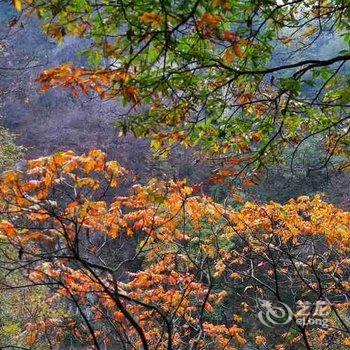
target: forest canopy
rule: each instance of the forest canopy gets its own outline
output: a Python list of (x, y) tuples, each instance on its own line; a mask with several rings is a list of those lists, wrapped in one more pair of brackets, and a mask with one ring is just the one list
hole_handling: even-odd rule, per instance
[[(68, 63), (45, 71), (39, 78), (44, 92), (52, 87), (71, 87), (73, 94), (94, 92), (104, 99), (122, 98), (128, 106), (122, 118), (117, 118), (117, 126), (122, 136), (131, 131), (138, 137), (150, 137), (154, 148), (164, 154), (176, 143), (186, 147), (193, 146), (211, 153), (227, 163), (257, 169), (272, 161), (281, 160), (281, 150), (290, 145), (296, 150), (307, 138), (320, 135), (320, 146), (325, 148), (327, 153), (320, 167), (327, 165), (332, 155), (348, 154), (348, 107), (350, 98), (348, 77), (349, 45), (349, 7), (347, 1), (199, 1), (112, 1), (92, 2), (83, 0), (75, 2), (56, 1), (52, 2), (32, 1), (23, 4), (29, 13), (37, 14), (44, 22), (43, 28), (49, 37), (62, 42), (69, 36), (77, 36), (89, 41), (89, 48), (79, 53), (88, 58), (90, 68), (78, 67)], [(315, 49), (321, 40), (339, 42), (336, 50), (318, 53)]]
[[(134, 185), (130, 194), (109, 199), (108, 192), (122, 183), (127, 171), (114, 161), (107, 162), (103, 151), (94, 150), (80, 156), (70, 152), (61, 153), (28, 162), (26, 172), (11, 171), (5, 172), (0, 183), (2, 201), (1, 246), (5, 275), (1, 283), (6, 290), (44, 286), (48, 288), (47, 301), (58, 313), (28, 324), (24, 340), (30, 347), (45, 340), (45, 336), (52, 342), (90, 345), (94, 348), (179, 349), (232, 349), (243, 348), (249, 339), (259, 345), (282, 349), (285, 344), (294, 349), (333, 348), (349, 342), (348, 331), (349, 255), (350, 243), (349, 229), (350, 214), (324, 202), (320, 197), (301, 197), (284, 205), (273, 203), (262, 205), (247, 203), (239, 210), (215, 202), (209, 197), (195, 194), (194, 189), (184, 182), (162, 182), (150, 181), (146, 186)], [(288, 329), (281, 328), (277, 342), (250, 327), (251, 315), (257, 312), (257, 299), (295, 302), (301, 296), (311, 301), (326, 300), (332, 312), (329, 328), (314, 329), (305, 325), (293, 325)], [(123, 247), (129, 239), (139, 242), (133, 254), (127, 259), (123, 253)], [(57, 317), (62, 301), (76, 308), (76, 312)], [(26, 280), (19, 285), (11, 281), (12, 273), (20, 270)], [(129, 264), (140, 259), (142, 268), (136, 272), (128, 271)]]

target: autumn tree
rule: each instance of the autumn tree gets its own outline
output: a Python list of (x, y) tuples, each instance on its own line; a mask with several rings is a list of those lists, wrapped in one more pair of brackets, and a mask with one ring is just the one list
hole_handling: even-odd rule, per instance
[[(18, 0), (13, 3), (19, 11), (39, 16), (44, 21), (43, 28), (48, 36), (62, 42), (69, 36), (77, 36), (90, 41), (91, 47), (82, 53), (88, 58), (92, 68), (76, 67), (69, 63), (45, 71), (39, 78), (44, 91), (52, 87), (70, 87), (73, 94), (93, 92), (105, 99), (122, 98), (129, 107), (127, 115), (116, 120), (122, 135), (131, 130), (136, 136), (151, 138), (153, 147), (165, 153), (175, 144), (194, 146), (206, 151), (228, 167), (226, 175), (237, 176), (244, 168), (252, 177), (255, 170), (272, 161), (281, 160), (285, 148), (291, 145), (296, 153), (300, 144), (318, 134), (316, 139), (326, 152), (324, 159), (313, 168), (327, 166), (333, 154), (348, 156), (349, 130), (349, 115), (348, 63), (350, 59), (349, 48), (349, 5), (347, 0), (314, 1), (249, 1), (239, 2), (234, 0), (146, 1), (36, 1)], [(335, 45), (331, 52), (318, 51), (314, 46), (331, 39)], [(341, 166), (347, 166), (347, 160)]]
[[(350, 238), (349, 233), (350, 214), (323, 201), (321, 197), (301, 197), (284, 205), (273, 203), (262, 205), (247, 203), (238, 210), (229, 205), (219, 204), (184, 182), (169, 182), (152, 180), (145, 186), (135, 184), (128, 195), (118, 195), (118, 188), (127, 176), (127, 171), (114, 161), (107, 161), (104, 152), (94, 150), (80, 156), (71, 151), (29, 161), (24, 171), (6, 171), (0, 180), (1, 208), (1, 250), (6, 258), (0, 263), (9, 278), (14, 271), (20, 271), (26, 282), (20, 286), (5, 278), (1, 282), (1, 288), (6, 290), (43, 286), (47, 288), (47, 302), (54, 308), (68, 307), (73, 314), (67, 312), (60, 317), (48, 317), (40, 323), (29, 322), (25, 332), (28, 346), (35, 348), (36, 342), (46, 340), (50, 347), (64, 342), (67, 335), (72, 335), (75, 343), (97, 349), (120, 347), (127, 349), (242, 349), (247, 342), (256, 343), (260, 348), (311, 349), (315, 347), (327, 349), (348, 344), (349, 340), (348, 308), (350, 263), (348, 258)], [(274, 328), (275, 336), (268, 339), (259, 328), (252, 327), (252, 318), (257, 317), (257, 299), (293, 303), (303, 298), (313, 303), (320, 300), (326, 301), (331, 309), (328, 329), (295, 324), (295, 314), (289, 325)], [(110, 263), (102, 256), (106, 240), (113, 241), (120, 237), (138, 242), (137, 250), (117, 264)], [(142, 263), (135, 272), (126, 273), (124, 267), (137, 259)], [(109, 253), (115, 257), (124, 253), (122, 248)], [(18, 254), (6, 254), (10, 245)]]
[[(22, 336), (25, 325), (31, 320), (38, 320), (50, 314), (49, 305), (45, 305), (45, 289), (40, 287), (33, 289), (20, 288), (20, 289), (15, 288), (10, 291), (2, 287), (2, 282), (5, 277), (9, 281), (14, 285), (19, 284), (23, 284), (24, 280), (21, 273), (17, 271), (13, 271), (9, 276), (1, 264), (0, 271), (0, 347), (3, 350), (5, 345), (24, 345), (25, 343)], [(3, 127), (0, 127), (0, 172), (13, 168), (23, 155), (25, 148), (18, 146), (15, 142), (15, 136)], [(5, 249), (0, 249), (0, 261), (3, 262), (10, 256), (17, 257), (19, 252), (8, 245), (4, 245), (2, 236), (0, 246)], [(23, 305), (23, 300), (27, 300), (27, 305)]]
[[(126, 194), (125, 185), (131, 182), (126, 170), (98, 149), (80, 156), (70, 151), (29, 161), (23, 171), (5, 171), (0, 182), (1, 248), (2, 290), (42, 288), (51, 310), (66, 310), (28, 323), (23, 333), (27, 346), (34, 348), (46, 343), (51, 348), (69, 343), (99, 349), (119, 347), (126, 349), (241, 349), (253, 343), (260, 349), (341, 349), (350, 344), (349, 319), (349, 278), (350, 214), (324, 201), (321, 197), (300, 197), (285, 204), (271, 203), (266, 204), (246, 203), (235, 189), (220, 204), (203, 194), (203, 187), (182, 181), (161, 181), (155, 178), (145, 185), (134, 184)], [(340, 167), (347, 167), (349, 119), (348, 113), (349, 5), (346, 0), (268, 2), (221, 0), (157, 1), (59, 1), (16, 0), (12, 2), (19, 12), (40, 17), (46, 34), (61, 44), (70, 35), (88, 40), (90, 47), (83, 53), (90, 63), (84, 68), (69, 63), (44, 71), (38, 78), (43, 91), (56, 87), (70, 88), (76, 98), (80, 93), (97, 95), (106, 100), (122, 98), (129, 111), (116, 121), (122, 135), (130, 131), (137, 136), (150, 138), (153, 147), (164, 155), (176, 144), (203, 150), (224, 167), (210, 178), (219, 185), (223, 178), (249, 174), (243, 181), (244, 189), (252, 186), (261, 167), (283, 158), (285, 149), (291, 148), (292, 161), (301, 144), (313, 138), (326, 150), (326, 157), (317, 167), (326, 166), (335, 154)], [(276, 318), (281, 308), (271, 309), (271, 304), (289, 305), (294, 311), (301, 301), (311, 303), (304, 323), (299, 323), (298, 312), (290, 313), (266, 333), (267, 322), (258, 319), (263, 307)], [(331, 31), (340, 47), (315, 59), (310, 48), (326, 37)], [(308, 323), (320, 301), (328, 307), (327, 327), (316, 327)], [(10, 277), (19, 273), (23, 283), (17, 284)], [(125, 243), (137, 246), (126, 253)]]

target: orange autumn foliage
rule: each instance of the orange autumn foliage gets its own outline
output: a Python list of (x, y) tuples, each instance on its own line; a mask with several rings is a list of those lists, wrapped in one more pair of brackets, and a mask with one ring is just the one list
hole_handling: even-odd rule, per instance
[[(78, 309), (82, 317), (81, 325), (75, 329), (76, 338), (97, 348), (98, 344), (132, 343), (136, 349), (187, 349), (189, 344), (197, 349), (211, 349), (210, 344), (216, 349), (241, 349), (247, 343), (246, 330), (241, 323), (248, 311), (255, 307), (250, 302), (256, 296), (262, 297), (274, 291), (270, 278), (278, 271), (278, 283), (291, 283), (288, 276), (293, 276), (298, 281), (298, 266), (303, 266), (304, 281), (294, 282), (292, 287), (305, 293), (317, 292), (319, 287), (315, 272), (332, 274), (335, 270), (346, 279), (349, 273), (349, 265), (344, 258), (350, 252), (350, 213), (324, 202), (321, 196), (299, 198), (282, 205), (274, 202), (263, 205), (245, 203), (241, 210), (215, 202), (209, 197), (195, 194), (192, 187), (185, 182), (151, 180), (147, 185), (133, 185), (131, 194), (116, 194), (116, 187), (126, 179), (127, 171), (115, 161), (108, 162), (104, 153), (98, 150), (93, 150), (80, 156), (71, 151), (59, 153), (27, 162), (27, 170), (5, 172), (0, 180), (1, 210), (0, 234), (20, 252), (27, 265), (23, 273), (33, 285), (48, 283), (48, 302), (53, 307), (63, 300), (72, 302)], [(107, 262), (101, 252), (106, 242), (112, 242), (117, 239), (139, 241), (134, 254), (117, 265)], [(27, 344), (32, 345), (41, 337), (53, 331), (57, 321), (44, 326), (31, 324)], [(325, 279), (327, 292), (340, 298), (348, 287), (347, 283), (334, 284)], [(120, 273), (120, 267), (141, 256), (144, 261), (137, 271)], [(218, 316), (223, 303), (229, 303), (231, 297), (238, 301), (229, 318)], [(321, 256), (314, 252), (311, 258), (301, 250), (306, 241), (323, 248)], [(234, 293), (235, 285), (245, 285), (243, 295)], [(256, 344), (265, 344), (266, 339), (256, 334)], [(57, 341), (61, 340), (64, 332), (55, 335)], [(123, 254), (122, 250), (112, 252), (116, 256)], [(281, 264), (274, 265), (277, 256)], [(21, 259), (12, 263), (21, 265)], [(349, 307), (344, 304), (341, 313)], [(71, 329), (72, 323), (64, 325)]]
[(78, 87), (85, 94), (93, 92), (100, 96), (103, 99), (112, 99), (119, 95), (123, 95), (130, 102), (139, 103), (139, 94), (138, 89), (128, 84), (133, 76), (121, 69), (107, 70), (93, 70), (78, 68), (69, 63), (67, 63), (55, 68), (43, 71), (36, 80), (41, 83), (41, 90), (45, 92), (54, 87), (71, 88), (73, 96), (77, 96), (79, 92)]

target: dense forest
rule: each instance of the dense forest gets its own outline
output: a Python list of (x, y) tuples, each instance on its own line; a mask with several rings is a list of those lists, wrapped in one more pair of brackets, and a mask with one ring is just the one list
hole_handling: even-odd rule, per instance
[(50, 350), (114, 349), (127, 350), (344, 350), (350, 348), (350, 65), (350, 0), (0, 0), (0, 349)]

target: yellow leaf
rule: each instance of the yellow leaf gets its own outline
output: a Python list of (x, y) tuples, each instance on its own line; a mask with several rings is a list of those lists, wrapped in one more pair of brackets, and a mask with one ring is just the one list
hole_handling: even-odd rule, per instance
[(14, 226), (8, 221), (6, 220), (2, 220), (0, 223), (0, 232), (4, 232), (5, 235), (9, 237), (13, 237), (16, 233)]
[(88, 158), (84, 163), (84, 169), (86, 173), (89, 173), (93, 171), (95, 167), (95, 161)]
[(311, 26), (304, 32), (304, 36), (309, 37), (311, 36), (318, 31), (318, 27), (313, 25)]
[(151, 142), (151, 147), (155, 149), (156, 150), (160, 149), (161, 145), (161, 141), (157, 139), (153, 139)]
[(345, 338), (342, 343), (342, 344), (346, 346), (350, 346), (350, 338)]
[(149, 24), (153, 27), (158, 27), (161, 25), (162, 21), (162, 16), (156, 13), (150, 12), (145, 12), (139, 17), (141, 21), (147, 24)]
[(241, 277), (239, 273), (235, 272), (233, 272), (232, 274), (231, 272), (230, 278), (235, 279), (239, 279)]
[(14, 182), (18, 180), (19, 178), (19, 173), (15, 171), (10, 170), (5, 172), (4, 172), (2, 176), (3, 180), (3, 181), (8, 182)]
[(32, 346), (37, 340), (37, 335), (38, 335), (36, 330), (34, 330), (30, 332), (27, 337), (26, 341), (29, 346)]
[(256, 345), (261, 346), (265, 345), (267, 341), (265, 337), (260, 335), (259, 335), (255, 337), (255, 341)]
[(114, 173), (118, 173), (121, 170), (123, 170), (120, 165), (117, 161), (108, 161), (110, 162), (106, 162), (106, 168), (112, 172)]
[(234, 314), (232, 320), (233, 318), (233, 321), (237, 323), (241, 323), (242, 321), (242, 317), (240, 315), (236, 314)]
[(214, 247), (211, 244), (207, 244), (202, 246), (203, 251), (211, 258), (213, 258), (215, 256), (215, 252), (216, 252)]
[(20, 11), (18, 12), (22, 11), (22, 5), (21, 0), (13, 0), (13, 4), (17, 11)]
[(85, 177), (87, 178), (81, 178), (77, 180), (77, 186), (78, 188), (83, 187), (85, 186), (90, 187), (95, 190), (99, 188), (99, 182), (96, 180), (91, 178)]
[(181, 193), (185, 196), (190, 196), (193, 192), (193, 188), (188, 186), (184, 186), (181, 190)]

